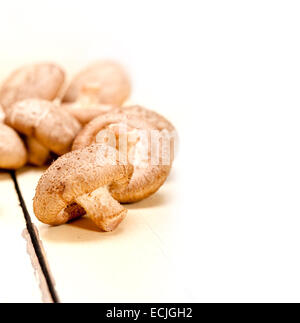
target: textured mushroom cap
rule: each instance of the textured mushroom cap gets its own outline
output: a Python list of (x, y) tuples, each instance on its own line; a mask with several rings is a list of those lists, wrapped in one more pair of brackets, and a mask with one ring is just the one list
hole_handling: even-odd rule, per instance
[(98, 98), (100, 103), (107, 104), (120, 105), (129, 97), (131, 89), (130, 81), (127, 74), (121, 65), (115, 62), (107, 60), (102, 60), (90, 65), (80, 72), (72, 81), (63, 99), (64, 102), (73, 102), (77, 100), (82, 87), (91, 83), (98, 84), (99, 88)]
[(72, 150), (80, 149), (88, 146), (96, 142), (96, 137), (101, 130), (112, 124), (119, 124), (123, 123), (132, 128), (139, 129), (143, 129), (147, 130), (156, 129), (154, 126), (141, 119), (134, 115), (127, 115), (120, 113), (106, 113), (94, 119), (86, 125), (83, 128), (79, 133), (75, 139), (73, 143)]
[(131, 203), (139, 201), (148, 197), (158, 191), (160, 187), (164, 184), (169, 174), (171, 169), (171, 165), (161, 165), (153, 166), (153, 165), (146, 168), (135, 167), (134, 172), (131, 179), (129, 183), (126, 187), (111, 187), (110, 192), (114, 199), (115, 199), (122, 203)]
[(56, 97), (64, 82), (65, 76), (63, 70), (55, 64), (49, 63), (39, 63), (22, 67), (13, 72), (4, 82), (0, 90), (0, 102), (6, 110), (15, 102), (30, 98), (37, 98), (47, 100), (52, 100)]
[(0, 168), (9, 169), (17, 169), (25, 165), (27, 158), (27, 154), (26, 149), (21, 139), (15, 131), (10, 127), (0, 123)]
[[(151, 164), (150, 156), (151, 152), (151, 146), (149, 142), (148, 153), (148, 160), (146, 165), (138, 163), (134, 165), (134, 172), (128, 185), (121, 187), (111, 187), (110, 191), (113, 197), (120, 202), (126, 203), (135, 202), (145, 198), (156, 192), (166, 180), (171, 169), (172, 162), (172, 158), (170, 158), (170, 162), (165, 165), (162, 161), (162, 140), (158, 141), (159, 147), (159, 160), (158, 164)], [(125, 123), (128, 127), (137, 129), (146, 130), (148, 137), (151, 131), (156, 130), (160, 133), (153, 125), (139, 118), (135, 114), (127, 115), (120, 113), (118, 114), (106, 114), (95, 119), (85, 126), (74, 141), (72, 150), (81, 149), (96, 142), (96, 137), (100, 131), (113, 124)]]
[(129, 106), (120, 108), (120, 112), (129, 115), (135, 115), (151, 124), (157, 128), (158, 130), (162, 130), (165, 129), (171, 132), (175, 130), (175, 128), (172, 123), (163, 116), (156, 112), (152, 110), (147, 109), (141, 106), (136, 105), (134, 106)]
[(117, 151), (110, 146), (96, 144), (89, 147), (66, 154), (55, 161), (48, 169), (41, 178), (36, 189), (36, 193), (33, 205), (35, 214), (39, 220), (47, 224), (56, 225), (63, 224), (73, 218), (84, 214), (80, 208), (76, 207), (75, 200), (81, 196), (91, 193), (102, 187), (112, 185), (120, 187), (126, 186), (133, 172), (133, 167), (130, 165), (122, 165), (119, 163)]
[(169, 132), (170, 137), (172, 137), (171, 146), (172, 153), (171, 159), (174, 160), (176, 153), (178, 141), (178, 135), (176, 130), (173, 124), (167, 119), (163, 116), (156, 112), (152, 110), (145, 108), (141, 106), (135, 105), (136, 106), (131, 106), (123, 107), (118, 109), (120, 113), (123, 113), (127, 115), (134, 115), (146, 121), (157, 128), (157, 129), (161, 131), (166, 130)]
[(44, 146), (55, 153), (61, 155), (69, 151), (75, 137), (82, 127), (77, 120), (66, 112), (63, 111), (51, 102), (37, 99), (28, 99), (26, 100), (15, 103), (7, 112), (6, 123), (21, 133), (36, 139)]

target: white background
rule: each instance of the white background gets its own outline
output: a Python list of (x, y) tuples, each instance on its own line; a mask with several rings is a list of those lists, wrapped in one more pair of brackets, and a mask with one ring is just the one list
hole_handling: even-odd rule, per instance
[(89, 60), (100, 57), (113, 57), (124, 63), (131, 73), (134, 85), (133, 100), (167, 115), (176, 125), (180, 134), (180, 150), (176, 163), (176, 174), (180, 188), (180, 206), (174, 216), (174, 239), (172, 243), (173, 256), (172, 261), (192, 300), (197, 301), (300, 301), (300, 262), (299, 258), (300, 236), (300, 170), (299, 146), (300, 140), (300, 5), (298, 1), (130, 1), (0, 1), (0, 39), (1, 79), (18, 63), (49, 59), (64, 63), (66, 69), (78, 69)]

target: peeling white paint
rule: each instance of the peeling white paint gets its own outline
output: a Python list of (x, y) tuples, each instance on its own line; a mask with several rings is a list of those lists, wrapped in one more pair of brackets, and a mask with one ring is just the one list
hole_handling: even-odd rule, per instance
[[(35, 278), (36, 278), (39, 285), (40, 290), (42, 294), (42, 301), (45, 303), (53, 303), (51, 295), (49, 291), (47, 283), (45, 277), (43, 273), (33, 246), (31, 238), (29, 233), (27, 229), (24, 229), (22, 233), (22, 237), (26, 240), (27, 250), (28, 255), (29, 255), (34, 272)], [(42, 249), (43, 255), (45, 255), (41, 240), (39, 239), (38, 232), (35, 226), (34, 225), (34, 229), (38, 237), (38, 240)], [(43, 258), (46, 259), (46, 257)]]

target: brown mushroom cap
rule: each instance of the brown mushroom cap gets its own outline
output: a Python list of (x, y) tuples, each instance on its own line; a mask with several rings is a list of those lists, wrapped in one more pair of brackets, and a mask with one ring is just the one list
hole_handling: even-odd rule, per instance
[(135, 106), (126, 106), (119, 109), (119, 112), (129, 115), (135, 115), (151, 124), (157, 128), (159, 130), (163, 130), (165, 129), (171, 132), (176, 130), (172, 123), (163, 116), (156, 112), (138, 105), (133, 105)]
[(27, 158), (27, 154), (26, 149), (21, 139), (17, 133), (13, 129), (6, 125), (0, 123), (0, 168), (9, 169), (17, 169), (25, 165)]
[(164, 184), (169, 174), (171, 169), (171, 165), (158, 165), (145, 168), (135, 167), (133, 175), (129, 183), (126, 187), (120, 188), (111, 188), (110, 192), (113, 197), (121, 203), (132, 203), (137, 202), (146, 198), (158, 191), (160, 187)]
[(64, 82), (65, 76), (63, 70), (55, 64), (49, 63), (40, 63), (21, 67), (13, 72), (4, 82), (0, 90), (0, 102), (5, 110), (6, 110), (15, 102), (30, 98), (37, 98), (47, 100), (52, 100), (56, 97)]
[(36, 194), (34, 198), (34, 212), (38, 219), (46, 224), (55, 225), (63, 224), (74, 218), (87, 214), (96, 224), (99, 227), (105, 231), (110, 231), (116, 228), (128, 211), (109, 195), (108, 187), (113, 184), (119, 187), (126, 186), (133, 172), (133, 167), (130, 165), (121, 165), (118, 159), (118, 155), (116, 150), (106, 145), (95, 144), (89, 147), (69, 153), (61, 157), (52, 164), (41, 178), (36, 189)]
[[(156, 192), (166, 180), (171, 168), (172, 160), (165, 164), (162, 161), (162, 140), (157, 141), (159, 152), (159, 162), (156, 164), (151, 164), (150, 153), (151, 155), (151, 150), (150, 139), (151, 131), (155, 131), (159, 134), (161, 133), (152, 125), (134, 115), (127, 115), (120, 113), (122, 114), (106, 114), (95, 119), (85, 126), (76, 138), (73, 145), (73, 150), (80, 149), (96, 142), (98, 137), (99, 132), (106, 129), (111, 125), (126, 124), (131, 129), (138, 129), (146, 131), (146, 135), (148, 142), (147, 159), (146, 163), (142, 162), (134, 164), (134, 173), (128, 185), (121, 188), (119, 187), (111, 187), (110, 191), (113, 197), (120, 202), (125, 203), (135, 202), (145, 198)], [(134, 158), (140, 153), (139, 149), (143, 148), (143, 142), (140, 140), (140, 146), (137, 150), (137, 154)], [(134, 146), (137, 147), (138, 143)]]
[(173, 124), (167, 119), (165, 117), (154, 111), (143, 107), (138, 105), (133, 105), (135, 106), (126, 106), (118, 109), (118, 113), (123, 113), (127, 115), (134, 115), (146, 121), (157, 128), (157, 129), (161, 131), (165, 130), (169, 132), (169, 137), (172, 138), (170, 143), (171, 147), (171, 157), (172, 161), (174, 160), (177, 148), (178, 140), (178, 135), (176, 130)]
[(125, 71), (121, 65), (115, 62), (107, 60), (101, 60), (90, 65), (83, 70), (73, 79), (63, 99), (64, 102), (76, 102), (82, 87), (91, 83), (99, 85), (98, 98), (98, 102), (104, 104), (121, 105), (129, 97), (131, 89), (130, 81)]
[(33, 99), (29, 99), (18, 102), (11, 106), (7, 113), (6, 122), (8, 124), (21, 133), (29, 137), (34, 137), (40, 144), (57, 154), (61, 155), (69, 151), (75, 137), (81, 128), (81, 127), (78, 121), (66, 112), (61, 110), (54, 104), (48, 101)]
[(82, 128), (82, 129), (76, 137), (73, 143), (72, 150), (80, 149), (88, 146), (96, 142), (96, 138), (99, 132), (104, 129), (110, 125), (115, 124), (125, 124), (131, 128), (138, 129), (143, 129), (152, 130), (156, 129), (154, 126), (141, 119), (134, 115), (128, 116), (124, 114), (120, 113), (106, 113), (94, 119)]

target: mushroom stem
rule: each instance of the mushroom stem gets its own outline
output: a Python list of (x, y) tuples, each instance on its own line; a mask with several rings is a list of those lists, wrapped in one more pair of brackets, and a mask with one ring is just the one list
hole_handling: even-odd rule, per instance
[(107, 187), (100, 187), (100, 188), (90, 193), (82, 195), (76, 198), (76, 203), (85, 209), (87, 216), (101, 229), (105, 231), (111, 231), (115, 229), (125, 217), (127, 213), (127, 209), (118, 203), (110, 194)]
[(41, 166), (45, 165), (45, 164), (50, 157), (50, 151), (36, 140), (34, 137), (27, 137), (26, 140), (28, 151), (28, 162), (32, 164), (37, 166)]
[(98, 83), (90, 83), (83, 85), (83, 86), (80, 93), (79, 94), (78, 100), (83, 108), (89, 107), (90, 106), (94, 104), (95, 105), (98, 103), (99, 99), (98, 99), (100, 91), (100, 87)]

